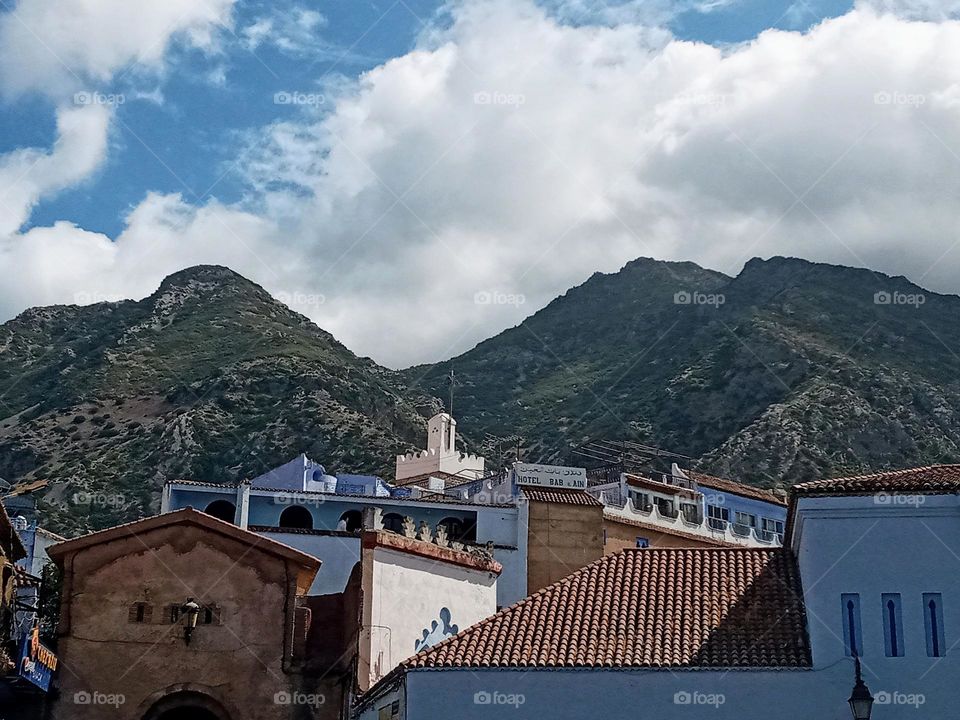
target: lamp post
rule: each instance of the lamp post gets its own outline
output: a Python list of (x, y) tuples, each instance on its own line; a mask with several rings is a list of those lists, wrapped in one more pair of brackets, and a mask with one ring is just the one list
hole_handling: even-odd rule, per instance
[(861, 666), (859, 657), (855, 654), (855, 684), (848, 702), (850, 706), (853, 720), (870, 720), (874, 699), (865, 683), (863, 682), (861, 674)]
[(188, 598), (186, 602), (181, 608), (185, 618), (184, 633), (185, 644), (190, 644), (193, 631), (196, 627), (201, 607), (192, 598)]

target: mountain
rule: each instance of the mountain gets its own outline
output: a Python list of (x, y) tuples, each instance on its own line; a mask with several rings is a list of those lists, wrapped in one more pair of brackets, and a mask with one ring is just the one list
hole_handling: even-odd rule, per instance
[(44, 502), (48, 526), (70, 534), (133, 519), (157, 510), (160, 487), (166, 479), (188, 477), (223, 483), (252, 477), (303, 452), (329, 464), (328, 470), (387, 472), (393, 455), (416, 447), (425, 432), (425, 419), (440, 406), (432, 397), (405, 389), (401, 376), (347, 350), (328, 334), (272, 298), (265, 290), (225, 268), (201, 265), (169, 276), (155, 293), (144, 300), (31, 309), (0, 327), (0, 476), (12, 481), (46, 478), (50, 483)]
[(45, 521), (53, 530), (74, 534), (155, 512), (164, 480), (187, 477), (223, 483), (254, 476), (304, 451), (332, 470), (392, 474), (392, 456), (419, 447), (428, 417), (443, 405), (451, 366), (456, 372), (455, 407), (460, 427), (473, 448), (484, 435), (522, 435), (525, 459), (579, 462), (572, 448), (591, 438), (639, 441), (689, 456), (694, 468), (766, 487), (844, 473), (960, 460), (960, 297), (933, 294), (905, 280), (863, 270), (774, 257), (749, 261), (736, 278), (688, 264), (639, 259), (613, 274), (596, 274), (523, 322), (449, 361), (394, 372), (355, 355), (310, 321), (273, 299), (265, 290), (223, 267), (199, 266), (174, 274), (145, 300), (31, 309), (0, 327), (0, 474), (9, 481), (46, 480)]
[(525, 439), (525, 456), (542, 461), (577, 461), (572, 448), (588, 439), (635, 440), (690, 456), (698, 469), (768, 487), (835, 474), (960, 460), (960, 297), (934, 294), (905, 280), (869, 271), (777, 257), (766, 261), (754, 259), (734, 278), (693, 265), (638, 259), (614, 274), (596, 274), (523, 322), (451, 360), (404, 371), (411, 385), (441, 396), (448, 390), (447, 372), (453, 367), (460, 383), (455, 389), (457, 419), (475, 435), (518, 433)]

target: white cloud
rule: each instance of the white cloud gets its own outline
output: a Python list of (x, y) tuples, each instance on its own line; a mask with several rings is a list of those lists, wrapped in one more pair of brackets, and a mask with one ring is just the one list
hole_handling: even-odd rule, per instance
[[(356, 351), (394, 365), (440, 359), (516, 322), (595, 270), (611, 271), (638, 255), (691, 260), (733, 273), (752, 255), (787, 254), (905, 274), (935, 289), (960, 290), (960, 248), (955, 247), (960, 185), (960, 22), (914, 22), (862, 8), (803, 32), (768, 31), (751, 43), (724, 49), (672, 39), (662, 31), (635, 25), (567, 27), (525, 1), (478, 0), (458, 5), (451, 26), (427, 33), (416, 50), (366, 73), (350, 91), (329, 99), (333, 111), (267, 127), (243, 158), (257, 200), (243, 209), (214, 203), (196, 210), (176, 196), (151, 195), (130, 215), (125, 232), (113, 244), (67, 224), (10, 237), (5, 255), (37, 269), (0, 290), (0, 306), (12, 310), (90, 290), (140, 296), (153, 290), (164, 273), (197, 262), (222, 262), (286, 297), (326, 298), (297, 306)], [(76, 259), (72, 274), (46, 265), (57, 245), (94, 248), (88, 260)], [(516, 302), (476, 302), (477, 295), (512, 299)]]
[(855, 4), (858, 8), (869, 10), (880, 13), (890, 13), (906, 19), (917, 20), (939, 21), (960, 16), (960, 1), (956, 0), (858, 0)]
[(73, 108), (61, 108), (57, 114), (58, 140), (50, 152), (33, 148), (21, 149), (0, 157), (0, 238), (17, 230), (26, 222), (33, 207), (40, 197), (70, 186), (84, 179), (100, 165), (106, 156), (108, 132), (111, 110), (105, 105), (91, 105)]
[(32, 90), (58, 97), (107, 82), (118, 71), (129, 66), (159, 70), (164, 56), (172, 40), (177, 37), (192, 46), (207, 50), (214, 50), (216, 34), (220, 27), (231, 24), (231, 10), (235, 0), (165, 0), (161, 2), (135, 2), (130, 0), (20, 0), (13, 9), (0, 15), (0, 87), (8, 97)]
[(268, 16), (259, 16), (239, 32), (246, 50), (255, 51), (264, 45), (272, 45), (281, 51), (291, 55), (301, 55), (311, 53), (326, 47), (318, 35), (318, 31), (327, 24), (326, 18), (317, 11), (290, 4), (274, 5), (273, 12)]

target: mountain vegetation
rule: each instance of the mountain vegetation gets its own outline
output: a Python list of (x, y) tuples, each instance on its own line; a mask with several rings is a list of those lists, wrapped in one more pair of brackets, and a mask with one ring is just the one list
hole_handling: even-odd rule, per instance
[(456, 415), (471, 450), (481, 449), (493, 464), (509, 460), (512, 435), (519, 435), (523, 458), (546, 462), (580, 462), (574, 448), (592, 439), (650, 444), (690, 457), (688, 467), (769, 487), (832, 475), (960, 460), (960, 297), (930, 293), (902, 278), (788, 258), (752, 259), (735, 278), (687, 263), (638, 259), (613, 274), (596, 274), (524, 321), (451, 360), (395, 372), (354, 354), (325, 332), (272, 298), (265, 290), (223, 267), (201, 266), (174, 273), (146, 300), (30, 309), (0, 327), (0, 476), (10, 482), (47, 480), (42, 500), (49, 528), (72, 535), (157, 511), (160, 487), (171, 477), (227, 482), (254, 476), (305, 451), (335, 472), (372, 472), (391, 478), (393, 455), (421, 445), (426, 418), (444, 406), (451, 368), (456, 372)]

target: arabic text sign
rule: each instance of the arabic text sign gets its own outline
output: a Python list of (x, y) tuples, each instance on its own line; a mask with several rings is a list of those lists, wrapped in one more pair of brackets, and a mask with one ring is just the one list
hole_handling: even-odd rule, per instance
[(516, 463), (513, 468), (517, 485), (540, 487), (576, 489), (586, 489), (587, 485), (586, 469), (582, 468), (520, 463)]

